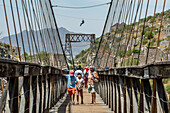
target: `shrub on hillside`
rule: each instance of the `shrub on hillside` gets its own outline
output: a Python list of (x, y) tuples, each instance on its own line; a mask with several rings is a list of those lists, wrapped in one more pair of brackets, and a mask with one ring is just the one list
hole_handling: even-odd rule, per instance
[(166, 88), (167, 93), (170, 94), (170, 85), (167, 85)]

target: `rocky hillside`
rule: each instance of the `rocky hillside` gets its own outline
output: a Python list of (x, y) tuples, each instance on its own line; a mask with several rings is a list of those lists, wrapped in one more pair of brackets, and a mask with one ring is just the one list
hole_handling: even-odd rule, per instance
[[(106, 33), (104, 37), (103, 36), (103, 41), (101, 47), (106, 47), (102, 49), (106, 50), (103, 52), (107, 54), (108, 50), (112, 49), (111, 54), (114, 56), (116, 53), (120, 59), (121, 58), (122, 58), (125, 51), (125, 48), (128, 48), (127, 54), (125, 59), (133, 55), (136, 57), (135, 54), (138, 54), (140, 44), (142, 43), (142, 55), (140, 60), (140, 64), (144, 64), (144, 61), (146, 60), (142, 60), (142, 58), (145, 59), (147, 48), (145, 48), (149, 46), (151, 49), (150, 55), (149, 58), (152, 58), (155, 52), (155, 48), (157, 45), (158, 36), (160, 28), (161, 17), (162, 15), (161, 13), (157, 13), (155, 17), (154, 23), (152, 28), (153, 18), (152, 16), (148, 16), (146, 19), (145, 31), (144, 33), (142, 32), (143, 30), (144, 23), (144, 19), (140, 19), (140, 21), (132, 24), (122, 23), (118, 23), (112, 26), (110, 35), (110, 39), (111, 41), (114, 40), (114, 44), (113, 48), (111, 48), (111, 43), (106, 44), (106, 41), (107, 43), (109, 39), (107, 38), (109, 33)], [(168, 49), (168, 45), (170, 40), (170, 10), (166, 10), (163, 17), (163, 23), (161, 27), (159, 42), (158, 60), (162, 60), (165, 59), (165, 55)], [(83, 51), (75, 57), (75, 61), (77, 59), (83, 59), (80, 61), (85, 62), (86, 56), (83, 55), (90, 49), (86, 49), (88, 50)], [(117, 49), (119, 43), (121, 43), (121, 45), (119, 50), (117, 53), (115, 52), (115, 48)], [(142, 34), (143, 34), (143, 38), (142, 42), (141, 43)], [(129, 37), (129, 43), (127, 46), (128, 39)], [(118, 29), (116, 29), (116, 26), (118, 26)], [(123, 36), (121, 36), (121, 35), (123, 31)], [(135, 48), (133, 51), (133, 47), (135, 46)], [(151, 32), (151, 28), (152, 30), (152, 35)], [(98, 40), (97, 43), (96, 45), (98, 45)], [(103, 45), (107, 44), (106, 45), (106, 46)], [(151, 41), (150, 39), (151, 37)], [(150, 46), (149, 44), (150, 42)]]

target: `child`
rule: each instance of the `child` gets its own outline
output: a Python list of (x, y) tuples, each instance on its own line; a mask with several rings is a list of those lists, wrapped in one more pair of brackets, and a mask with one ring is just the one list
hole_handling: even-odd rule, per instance
[[(65, 75), (64, 73), (63, 75), (62, 69), (61, 72), (62, 76), (65, 76), (67, 79), (68, 80), (67, 83), (68, 92), (70, 96), (70, 104), (71, 102), (74, 106), (75, 102), (74, 101), (76, 88), (75, 87), (77, 83), (78, 82), (76, 77), (74, 75), (74, 71), (72, 70), (68, 73), (70, 74)], [(72, 97), (72, 95), (73, 95), (73, 96)]]
[(78, 78), (77, 79), (78, 81), (76, 85), (77, 92), (76, 90), (77, 100), (77, 104), (79, 104), (79, 94), (80, 92), (81, 100), (81, 104), (83, 104), (83, 91), (84, 81), (82, 77), (82, 74), (80, 73), (76, 74), (78, 75)]

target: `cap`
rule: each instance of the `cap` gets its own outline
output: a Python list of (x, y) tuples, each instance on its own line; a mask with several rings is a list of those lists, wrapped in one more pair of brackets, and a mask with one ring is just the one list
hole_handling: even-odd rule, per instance
[(77, 75), (82, 75), (82, 73), (78, 73)]
[(74, 76), (74, 71), (72, 70), (70, 70), (69, 74), (70, 76)]

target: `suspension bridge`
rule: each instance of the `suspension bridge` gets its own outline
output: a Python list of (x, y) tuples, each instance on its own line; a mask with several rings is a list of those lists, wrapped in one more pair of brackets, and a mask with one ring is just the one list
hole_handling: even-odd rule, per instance
[[(170, 41), (168, 38), (170, 35), (170, 10), (168, 10), (168, 0), (111, 0), (111, 2), (92, 6), (76, 7), (53, 5), (50, 0), (1, 0), (0, 11), (2, 18), (1, 23), (3, 23), (0, 30), (6, 30), (8, 40), (4, 43), (0, 42), (0, 48), (1, 52), (0, 56), (0, 76), (1, 80), (0, 97), (0, 113), (7, 113), (77, 113), (81, 112), (102, 113), (170, 113), (169, 92), (167, 87), (169, 84), (169, 80), (165, 86), (164, 81), (170, 79), (170, 51), (169, 53)], [(70, 68), (69, 61), (74, 66), (71, 42), (90, 42), (90, 47), (87, 56), (86, 65), (93, 65), (98, 73), (99, 75), (99, 81), (96, 88), (97, 96), (97, 103), (94, 105), (87, 104), (90, 100), (90, 95), (85, 88), (84, 90), (84, 104), (80, 105), (73, 105), (69, 104), (69, 98), (67, 94), (67, 79), (61, 75), (61, 70), (64, 68)], [(63, 46), (55, 17), (53, 7), (63, 8), (82, 9), (104, 6), (102, 5), (109, 5), (109, 7), (103, 30), (101, 37), (97, 39), (94, 34), (66, 34), (65, 39), (65, 49)], [(0, 36), (4, 33), (0, 31)], [(164, 40), (167, 44), (162, 44)], [(153, 9), (149, 9), (152, 5)], [(67, 69), (64, 73), (68, 73)]]

